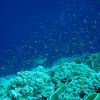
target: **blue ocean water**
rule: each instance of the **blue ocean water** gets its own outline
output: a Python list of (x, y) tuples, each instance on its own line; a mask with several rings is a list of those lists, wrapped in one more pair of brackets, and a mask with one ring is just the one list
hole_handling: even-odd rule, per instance
[(45, 66), (49, 66), (57, 59), (63, 57), (68, 57), (74, 55), (82, 55), (87, 52), (90, 53), (95, 53), (100, 51), (100, 1), (98, 0), (28, 0), (30, 1), (24, 0), (16, 0), (18, 1), (10, 0), (2, 0), (4, 1), (0, 1), (0, 76), (17, 73), (17, 71), (29, 69), (39, 64), (43, 64)]

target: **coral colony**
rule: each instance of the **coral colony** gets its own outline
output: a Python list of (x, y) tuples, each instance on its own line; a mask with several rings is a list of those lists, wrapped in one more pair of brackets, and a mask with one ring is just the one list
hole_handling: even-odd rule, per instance
[(31, 69), (30, 71), (26, 71), (18, 72), (17, 75), (13, 76), (8, 76), (4, 78), (0, 78), (0, 100), (100, 100), (100, 53), (98, 53), (96, 54), (86, 55), (82, 56), (75, 56), (67, 58), (62, 58), (57, 60), (52, 66), (53, 67), (47, 67), (45, 68), (44, 66), (40, 65), (35, 68)]

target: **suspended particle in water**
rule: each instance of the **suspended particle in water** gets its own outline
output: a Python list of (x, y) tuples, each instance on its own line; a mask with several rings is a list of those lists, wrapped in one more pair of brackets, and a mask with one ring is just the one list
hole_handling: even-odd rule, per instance
[(87, 19), (85, 19), (83, 20), (84, 24), (87, 24)]

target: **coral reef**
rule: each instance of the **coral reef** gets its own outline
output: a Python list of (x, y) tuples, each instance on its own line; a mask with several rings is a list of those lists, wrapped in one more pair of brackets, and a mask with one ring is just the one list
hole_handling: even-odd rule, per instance
[(96, 53), (98, 54), (86, 55), (82, 57), (78, 56), (74, 56), (69, 58), (63, 58), (59, 59), (54, 63), (52, 67), (48, 67), (46, 68), (40, 65), (35, 68), (34, 68), (29, 71), (22, 71), (17, 73), (17, 75), (13, 76), (9, 76), (2, 78), (0, 78), (0, 100), (100, 100), (97, 98), (100, 98), (100, 53)]

